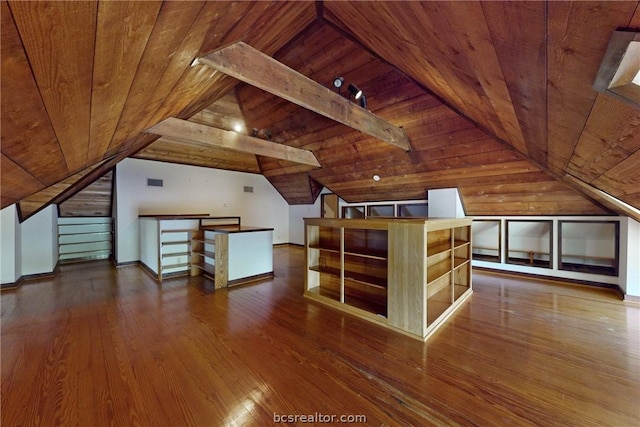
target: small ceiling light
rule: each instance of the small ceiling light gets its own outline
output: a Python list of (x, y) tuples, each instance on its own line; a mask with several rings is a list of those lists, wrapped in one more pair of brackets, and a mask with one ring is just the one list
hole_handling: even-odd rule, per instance
[(355, 98), (353, 99), (359, 100), (363, 93), (358, 87), (353, 84), (349, 84), (348, 88), (349, 94)]
[(344, 82), (344, 78), (342, 77), (336, 77), (333, 82), (334, 87), (339, 88), (337, 89), (341, 88)]
[(366, 97), (363, 93), (360, 99), (360, 104), (362, 108), (367, 108), (367, 102)]
[(234, 131), (237, 132), (241, 132), (243, 129), (243, 127), (241, 123), (236, 122), (233, 126)]
[(380, 180), (380, 176), (376, 174), (374, 175), (373, 176), (373, 180), (377, 182), (378, 181)]

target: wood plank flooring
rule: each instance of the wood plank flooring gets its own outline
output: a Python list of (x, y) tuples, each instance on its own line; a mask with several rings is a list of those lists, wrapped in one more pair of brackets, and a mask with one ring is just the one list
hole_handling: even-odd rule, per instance
[(18, 289), (1, 293), (1, 426), (223, 426), (271, 425), (282, 416), (336, 416), (366, 416), (366, 425), (618, 426), (640, 426), (640, 308), (623, 304), (612, 290), (546, 283), (475, 273), (473, 297), (425, 344), (303, 298), (303, 250), (294, 246), (274, 248), (275, 278), (241, 287), (213, 292), (213, 284), (200, 278), (176, 278), (158, 284), (136, 266), (116, 270), (105, 262), (65, 265), (55, 279), (27, 282)]

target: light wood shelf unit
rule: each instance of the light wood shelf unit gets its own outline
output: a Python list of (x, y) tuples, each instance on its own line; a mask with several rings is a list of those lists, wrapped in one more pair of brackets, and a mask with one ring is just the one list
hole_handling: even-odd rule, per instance
[(226, 286), (228, 280), (227, 276), (228, 252), (228, 235), (216, 233), (212, 230), (200, 229), (194, 236), (191, 243), (191, 276), (203, 275), (208, 278), (214, 281), (214, 288), (218, 289)]
[(471, 293), (471, 219), (404, 219), (396, 218), (340, 219), (306, 218), (305, 223), (306, 271), (305, 296), (314, 299), (420, 339), (426, 339)]

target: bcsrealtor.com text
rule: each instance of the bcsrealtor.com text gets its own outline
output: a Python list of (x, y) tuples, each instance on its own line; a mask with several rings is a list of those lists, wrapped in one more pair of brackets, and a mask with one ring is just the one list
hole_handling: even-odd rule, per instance
[(276, 423), (366, 423), (367, 419), (365, 415), (357, 414), (338, 415), (334, 414), (325, 414), (317, 412), (310, 414), (278, 414), (274, 412), (273, 415), (273, 422)]

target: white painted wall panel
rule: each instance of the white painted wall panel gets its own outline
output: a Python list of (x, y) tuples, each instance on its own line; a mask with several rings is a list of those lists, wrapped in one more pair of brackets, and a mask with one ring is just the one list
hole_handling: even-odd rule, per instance
[[(116, 230), (117, 236), (116, 251), (118, 263), (137, 261), (140, 256), (139, 245), (138, 214), (209, 214), (213, 216), (241, 216), (243, 225), (274, 228), (274, 243), (289, 243), (289, 205), (262, 175), (220, 170), (135, 159), (124, 159), (116, 168), (117, 204), (116, 202), (117, 220)], [(162, 179), (165, 187), (147, 187), (147, 178)], [(253, 186), (253, 193), (244, 193), (244, 186)]]

